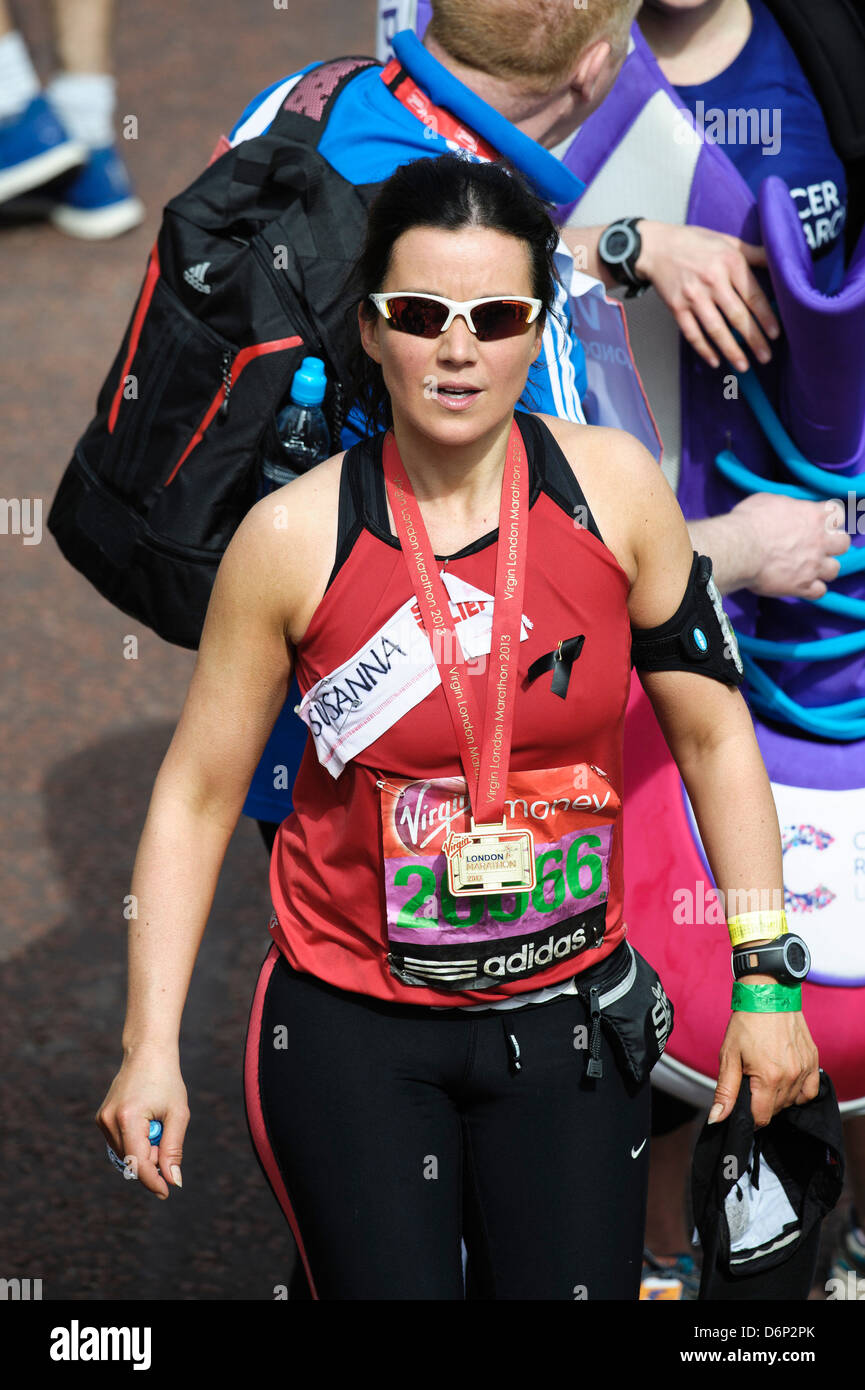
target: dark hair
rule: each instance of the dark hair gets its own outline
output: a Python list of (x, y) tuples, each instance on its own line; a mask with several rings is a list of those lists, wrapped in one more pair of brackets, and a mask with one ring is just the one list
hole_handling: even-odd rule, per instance
[[(358, 303), (364, 316), (372, 320), (378, 312), (367, 297), (382, 288), (396, 240), (406, 231), (421, 226), (455, 231), (467, 227), (485, 227), (513, 236), (527, 244), (531, 263), (532, 295), (544, 305), (537, 325), (542, 329), (545, 313), (553, 311), (557, 279), (553, 256), (559, 237), (546, 205), (534, 195), (519, 173), (502, 161), (478, 163), (457, 155), (421, 158), (401, 166), (383, 185), (370, 207), (365, 245), (345, 289), (350, 301), (349, 318), (356, 319)], [(366, 355), (355, 327), (348, 340), (354, 344), (348, 358), (349, 400), (358, 402), (372, 431), (384, 429), (392, 424), (391, 406), (380, 365)]]

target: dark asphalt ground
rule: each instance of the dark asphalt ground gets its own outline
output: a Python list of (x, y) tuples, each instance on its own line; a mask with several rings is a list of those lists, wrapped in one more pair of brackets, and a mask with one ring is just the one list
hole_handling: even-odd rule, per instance
[[(42, 499), (42, 542), (28, 545), (17, 535), (0, 535), (4, 678), (0, 695), (3, 833), (0, 837), (3, 1175), (0, 1277), (41, 1279), (43, 1300), (266, 1300), (291, 1277), (294, 1255), (290, 1232), (255, 1162), (245, 1125), (241, 1086), (242, 1053), (250, 999), (268, 945), (267, 854), (254, 822), (242, 817), (230, 846), (192, 984), (183, 1027), (182, 1063), (192, 1114), (184, 1163), (184, 1189), (162, 1204), (110, 1167), (93, 1116), (117, 1068), (125, 1000), (125, 898), (152, 785), (178, 716), (195, 659), (109, 606), (63, 559), (45, 524), (54, 492), (124, 331), (166, 201), (192, 180), (208, 160), (216, 139), (258, 90), (314, 58), (374, 51), (375, 0), (288, 0), (288, 10), (244, 0), (121, 0), (117, 7), (118, 116), (137, 115), (139, 139), (121, 144), (147, 213), (144, 225), (113, 241), (85, 244), (40, 223), (0, 227), (0, 402), (3, 496)], [(52, 71), (47, 0), (17, 8), (42, 78)], [(138, 635), (138, 660), (123, 659), (123, 638)]]
[[(125, 895), (152, 785), (179, 713), (195, 659), (113, 609), (61, 556), (45, 525), (53, 494), (125, 329), (166, 200), (198, 175), (219, 136), (260, 88), (316, 57), (374, 51), (374, 0), (288, 0), (288, 9), (242, 0), (128, 0), (117, 7), (118, 117), (137, 116), (139, 137), (122, 148), (148, 213), (144, 225), (113, 242), (81, 243), (42, 223), (0, 219), (0, 431), (3, 496), (42, 499), (42, 541), (27, 546), (19, 535), (0, 535), (4, 679), (0, 691), (3, 835), (0, 839), (0, 993), (2, 997), (2, 1216), (0, 1277), (40, 1279), (44, 1300), (270, 1300), (293, 1276), (294, 1252), (288, 1229), (253, 1157), (245, 1125), (241, 1085), (242, 1055), (249, 1004), (260, 964), (269, 947), (267, 856), (254, 823), (242, 817), (229, 848), (183, 1019), (182, 1064), (192, 1112), (183, 1167), (184, 1189), (162, 1204), (110, 1167), (93, 1117), (117, 1067), (125, 998)], [(20, 18), (43, 78), (52, 70), (47, 0), (33, 0)], [(124, 660), (124, 637), (138, 635), (138, 659)]]

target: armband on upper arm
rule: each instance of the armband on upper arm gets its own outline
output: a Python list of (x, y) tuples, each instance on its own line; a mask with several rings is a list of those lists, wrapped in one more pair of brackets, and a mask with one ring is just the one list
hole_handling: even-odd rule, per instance
[(676, 612), (662, 624), (650, 629), (632, 628), (631, 664), (638, 670), (649, 671), (677, 670), (694, 671), (728, 684), (740, 686), (743, 680), (743, 665), (734, 633), (721, 601), (721, 597), (712, 577), (712, 560), (695, 552), (684, 596)]

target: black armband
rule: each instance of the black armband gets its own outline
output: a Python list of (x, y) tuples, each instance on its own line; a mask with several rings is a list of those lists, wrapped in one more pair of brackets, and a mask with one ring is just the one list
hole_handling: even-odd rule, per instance
[(712, 560), (695, 552), (684, 596), (674, 615), (653, 629), (632, 628), (631, 664), (638, 670), (650, 671), (677, 670), (695, 671), (727, 684), (741, 686), (743, 679), (743, 666), (734, 632), (722, 605), (721, 597), (712, 577)]

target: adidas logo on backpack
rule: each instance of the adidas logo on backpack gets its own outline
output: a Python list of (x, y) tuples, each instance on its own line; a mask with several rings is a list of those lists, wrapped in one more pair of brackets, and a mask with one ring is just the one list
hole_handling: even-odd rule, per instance
[(200, 293), (211, 294), (211, 286), (205, 282), (204, 278), (211, 262), (205, 261), (188, 267), (183, 273), (183, 279)]

